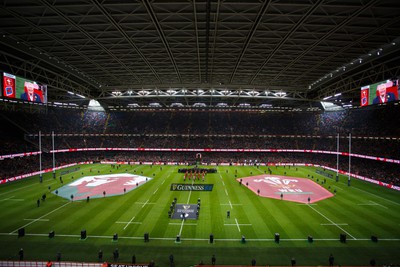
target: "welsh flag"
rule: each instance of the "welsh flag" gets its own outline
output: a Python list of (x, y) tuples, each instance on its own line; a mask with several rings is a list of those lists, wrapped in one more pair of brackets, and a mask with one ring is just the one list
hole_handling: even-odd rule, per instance
[(15, 81), (16, 77), (14, 75), (6, 73), (4, 73), (3, 78), (3, 96), (11, 98), (15, 98), (16, 96), (16, 92)]
[(361, 97), (360, 95), (361, 102), (361, 106), (368, 106), (369, 104), (369, 86), (365, 86), (367, 87), (362, 87), (361, 90)]

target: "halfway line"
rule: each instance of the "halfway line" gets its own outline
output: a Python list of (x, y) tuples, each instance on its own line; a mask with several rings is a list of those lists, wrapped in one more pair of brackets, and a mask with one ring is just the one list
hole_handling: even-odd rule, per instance
[[(179, 235), (180, 237), (183, 229), (183, 227), (185, 220), (186, 219), (182, 218), (182, 221), (179, 233)], [(189, 194), (186, 204), (189, 204), (190, 199), (192, 191), (189, 191)], [(194, 183), (194, 179), (192, 182), (192, 186)]]

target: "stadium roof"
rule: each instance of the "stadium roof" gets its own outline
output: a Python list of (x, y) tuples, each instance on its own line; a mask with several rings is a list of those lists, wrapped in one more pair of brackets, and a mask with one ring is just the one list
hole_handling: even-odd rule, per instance
[(4, 71), (46, 83), (49, 89), (48, 101), (88, 103), (91, 98), (97, 100), (104, 106), (150, 107), (158, 104), (162, 107), (256, 107), (285, 106), (293, 108), (308, 108), (318, 106), (320, 101), (334, 95), (327, 102), (341, 98), (342, 103), (359, 103), (360, 86), (399, 76), (400, 36), (400, 0), (354, 0), (329, 1), (325, 0), (266, 0), (171, 1), (93, 0), (2, 0), (0, 8), (0, 60)]

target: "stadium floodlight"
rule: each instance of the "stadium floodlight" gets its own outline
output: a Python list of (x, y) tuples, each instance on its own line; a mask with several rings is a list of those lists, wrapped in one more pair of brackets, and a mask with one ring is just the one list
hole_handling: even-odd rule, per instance
[(277, 92), (276, 91), (275, 96), (280, 97), (284, 97), (288, 94), (285, 92), (279, 91), (281, 92)]
[(272, 107), (272, 105), (270, 104), (262, 104), (258, 107), (263, 108)]
[(204, 103), (195, 103), (194, 102), (193, 107), (206, 107), (206, 104)]
[(168, 92), (167, 93), (171, 95), (176, 94), (177, 91), (175, 90), (170, 89), (166, 91)]
[(77, 96), (81, 98), (87, 98), (85, 96), (78, 94), (74, 94)]
[(226, 107), (229, 105), (226, 103), (224, 103), (220, 102), (222, 103), (217, 103), (216, 106), (219, 107)]
[(336, 97), (341, 96), (341, 93), (338, 93), (334, 95)]
[(149, 107), (161, 107), (160, 103), (154, 102), (152, 103), (151, 104), (150, 102)]
[(222, 90), (221, 93), (225, 95), (229, 94), (231, 92), (228, 90)]
[(254, 90), (250, 91), (250, 94), (254, 96), (259, 95), (259, 92), (258, 92)]
[(122, 92), (120, 91), (113, 91), (110, 93), (114, 96), (121, 96), (122, 94)]
[(343, 107), (334, 103), (330, 102), (322, 101), (320, 103), (324, 110), (328, 111), (332, 111), (343, 110)]
[(89, 101), (88, 110), (91, 111), (96, 111), (103, 112), (105, 111), (103, 107), (101, 105), (97, 100), (92, 99)]
[(145, 90), (142, 90), (137, 93), (140, 95), (146, 95), (150, 94), (150, 92)]
[(181, 103), (173, 103), (169, 106), (174, 107), (183, 107), (185, 106)]

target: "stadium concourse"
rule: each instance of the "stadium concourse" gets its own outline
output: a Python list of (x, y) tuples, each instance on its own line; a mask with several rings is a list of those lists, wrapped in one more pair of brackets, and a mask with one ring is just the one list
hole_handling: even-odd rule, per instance
[[(336, 168), (336, 154), (279, 151), (273, 152), (279, 149), (329, 151), (336, 152), (339, 137), (339, 169), (347, 171), (349, 167), (349, 159), (347, 153), (370, 156), (374, 158), (351, 157), (351, 172), (393, 185), (399, 185), (400, 164), (388, 162), (384, 159), (400, 159), (400, 109), (398, 105), (391, 105), (384, 108), (354, 109), (332, 112), (214, 112), (203, 111), (183, 112), (168, 111), (98, 112), (51, 107), (44, 113), (34, 113), (3, 111), (0, 118), (2, 142), (0, 155), (10, 155), (40, 150), (38, 134), (41, 130), (42, 162), (44, 169), (52, 167), (52, 132), (54, 132), (54, 146), (56, 150), (75, 148), (155, 148), (156, 151), (96, 151), (55, 153), (56, 166), (89, 160), (173, 162), (190, 162), (195, 152), (159, 151), (156, 149), (175, 148), (204, 150), (202, 161), (205, 164), (226, 162), (247, 164), (251, 163), (311, 163)], [(39, 155), (19, 157), (7, 157), (1, 160), (0, 178), (5, 179), (38, 170)], [(271, 149), (267, 152), (211, 152), (207, 149)], [(348, 137), (351, 132), (351, 145)]]

